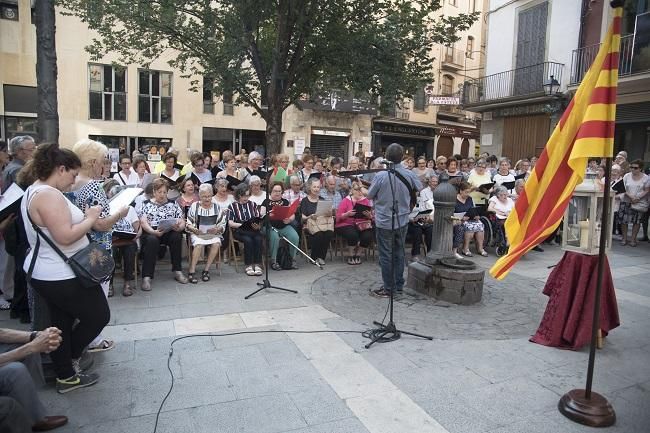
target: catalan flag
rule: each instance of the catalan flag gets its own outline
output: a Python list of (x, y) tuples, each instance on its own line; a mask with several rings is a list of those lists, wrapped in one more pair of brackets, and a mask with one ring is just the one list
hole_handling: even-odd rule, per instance
[(548, 141), (512, 211), (505, 222), (505, 227), (510, 246), (508, 254), (500, 258), (490, 270), (490, 274), (497, 279), (503, 279), (519, 259), (531, 249), (552, 234), (559, 225), (576, 186), (582, 182), (589, 157), (612, 157), (614, 136), (622, 7), (615, 7), (612, 23), (596, 57)]

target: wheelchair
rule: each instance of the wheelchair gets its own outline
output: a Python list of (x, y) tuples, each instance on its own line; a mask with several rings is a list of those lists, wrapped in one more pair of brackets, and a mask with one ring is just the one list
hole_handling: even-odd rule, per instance
[(481, 216), (480, 219), (484, 226), (484, 249), (489, 248), (494, 248), (496, 256), (500, 257), (504, 255), (508, 252), (509, 245), (506, 236), (504, 224), (506, 220), (499, 220), (493, 212), (487, 212), (486, 214)]

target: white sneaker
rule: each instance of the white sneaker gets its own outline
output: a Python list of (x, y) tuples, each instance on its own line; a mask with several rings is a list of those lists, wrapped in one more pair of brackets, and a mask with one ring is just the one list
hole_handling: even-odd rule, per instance
[(325, 260), (321, 259), (323, 258), (319, 258), (316, 260), (318, 264), (322, 266), (326, 264)]
[(463, 259), (464, 257), (460, 254), (458, 252), (454, 252), (455, 257), (458, 259)]
[(141, 284), (141, 290), (146, 291), (151, 291), (151, 278), (149, 277), (144, 277)]

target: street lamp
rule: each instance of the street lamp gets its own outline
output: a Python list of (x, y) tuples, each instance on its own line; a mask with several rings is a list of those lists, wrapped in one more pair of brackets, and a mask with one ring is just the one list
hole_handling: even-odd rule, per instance
[(543, 85), (545, 92), (547, 96), (552, 96), (558, 93), (560, 87), (560, 83), (555, 79), (554, 75), (550, 75), (550, 80), (544, 84)]

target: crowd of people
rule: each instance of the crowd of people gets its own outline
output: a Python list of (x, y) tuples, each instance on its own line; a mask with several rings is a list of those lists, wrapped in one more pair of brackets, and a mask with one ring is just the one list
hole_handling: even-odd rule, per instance
[[(400, 215), (391, 215), (393, 202), (385, 187), (387, 172), (357, 173), (365, 168), (381, 168), (380, 157), (370, 161), (358, 154), (346, 161), (336, 157), (323, 158), (307, 153), (292, 162), (287, 154), (272, 155), (267, 161), (257, 152), (236, 155), (226, 150), (218, 160), (208, 153), (193, 152), (185, 165), (179, 164), (177, 153), (171, 148), (157, 164), (150, 164), (143, 155), (120, 155), (117, 172), (111, 172), (106, 145), (85, 138), (67, 150), (51, 143), (37, 146), (31, 137), (22, 136), (0, 145), (0, 163), (4, 164), (1, 181), (3, 194), (15, 182), (24, 192), (20, 210), (0, 220), (0, 281), (4, 297), (0, 308), (11, 309), (11, 316), (32, 325), (36, 333), (22, 334), (0, 330), (0, 342), (17, 343), (31, 347), (26, 353), (50, 352), (58, 392), (64, 393), (96, 383), (100, 376), (88, 371), (83, 361), (84, 354), (112, 349), (115, 343), (101, 334), (110, 317), (108, 298), (116, 294), (114, 279), (97, 284), (94, 290), (83, 287), (57, 250), (69, 257), (94, 242), (113, 254), (122, 269), (121, 296), (132, 296), (138, 285), (134, 278), (140, 268), (140, 290), (152, 291), (154, 278), (162, 278), (158, 263), (169, 252), (173, 278), (181, 285), (211, 282), (211, 267), (234, 260), (233, 254), (243, 255), (245, 275), (261, 276), (264, 268), (264, 254), (268, 254), (268, 267), (274, 271), (298, 269), (297, 246), (303, 241), (313, 262), (325, 266), (329, 248), (339, 248), (346, 264), (353, 266), (363, 263), (370, 248), (377, 248), (385, 286), (370, 293), (382, 298), (402, 289), (404, 281), (399, 275), (390, 282), (389, 268), (403, 269), (405, 252), (398, 239), (410, 238), (412, 261), (431, 248), (435, 190), (442, 180), (457, 186), (453, 234), (453, 253), (460, 258), (473, 256), (470, 246), (474, 240), (476, 254), (487, 256), (484, 239), (484, 224), (476, 210), (491, 214), (496, 225), (503, 226), (536, 163), (536, 158), (522, 159), (513, 165), (509, 159), (483, 154), (476, 158), (452, 155), (429, 159), (404, 155), (401, 146), (385, 156), (396, 163), (401, 180)], [(616, 195), (616, 222), (622, 245), (636, 246), (640, 226), (647, 232), (650, 181), (638, 159), (629, 163), (623, 151), (612, 166), (612, 184), (623, 180), (626, 192)], [(47, 417), (30, 387), (21, 394), (11, 389), (0, 392), (24, 404), (34, 428), (49, 429), (62, 425), (65, 417)], [(130, 206), (113, 208), (109, 200), (130, 186), (144, 189)], [(15, 362), (21, 357), (13, 356), (0, 366), (0, 375), (15, 374)], [(602, 183), (604, 174), (600, 161), (591, 161), (587, 170)], [(410, 206), (408, 193), (413, 190), (417, 196), (415, 207)], [(183, 270), (185, 249), (187, 253), (187, 268)]]

